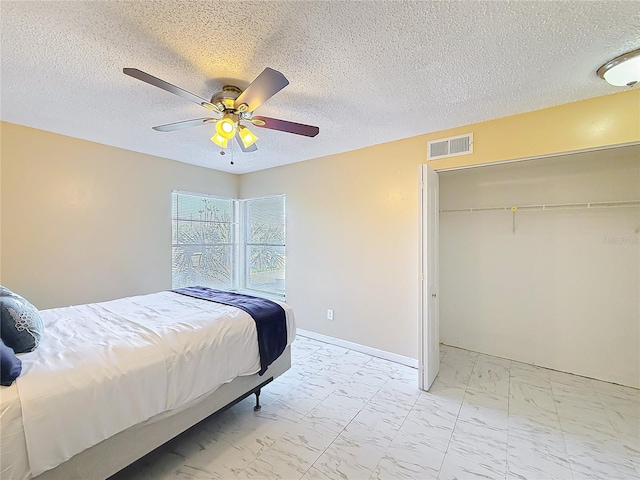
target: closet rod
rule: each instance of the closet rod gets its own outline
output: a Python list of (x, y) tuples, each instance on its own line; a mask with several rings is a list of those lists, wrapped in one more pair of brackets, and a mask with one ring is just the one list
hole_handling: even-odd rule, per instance
[(554, 204), (544, 205), (531, 205), (515, 206), (493, 207), (474, 208), (454, 209), (441, 209), (439, 213), (479, 212), (482, 211), (511, 211), (515, 210), (520, 211), (547, 210), (578, 209), (601, 208), (639, 207), (640, 207), (640, 200), (638, 201), (623, 201), (601, 202), (577, 203)]

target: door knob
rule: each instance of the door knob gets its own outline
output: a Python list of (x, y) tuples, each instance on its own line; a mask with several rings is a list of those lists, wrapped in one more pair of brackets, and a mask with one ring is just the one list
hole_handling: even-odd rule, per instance
[(436, 298), (437, 294), (436, 296), (436, 293), (432, 293), (431, 297), (432, 296), (434, 298)]

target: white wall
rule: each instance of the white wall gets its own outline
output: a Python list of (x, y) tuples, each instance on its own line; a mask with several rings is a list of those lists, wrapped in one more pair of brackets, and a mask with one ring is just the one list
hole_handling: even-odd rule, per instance
[[(640, 225), (640, 208), (518, 212), (516, 232), (512, 233), (512, 212), (441, 213), (441, 341), (446, 344), (636, 387), (640, 386), (640, 246), (637, 230)], [(521, 163), (440, 173), (441, 209), (513, 205), (608, 201), (640, 199), (640, 155), (637, 146), (613, 150)]]

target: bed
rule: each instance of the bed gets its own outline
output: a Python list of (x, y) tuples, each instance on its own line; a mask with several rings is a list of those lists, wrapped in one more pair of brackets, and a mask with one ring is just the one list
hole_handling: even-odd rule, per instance
[(290, 346), (295, 337), (295, 321), (292, 308), (278, 301), (286, 316), (286, 348), (267, 368), (261, 362), (254, 318), (239, 308), (167, 291), (106, 302), (40, 311), (46, 330), (37, 349), (21, 356), (23, 372), (13, 385), (0, 389), (0, 470), (2, 479), (96, 479), (110, 476), (213, 413), (255, 392), (258, 401), (260, 389), (291, 366)]

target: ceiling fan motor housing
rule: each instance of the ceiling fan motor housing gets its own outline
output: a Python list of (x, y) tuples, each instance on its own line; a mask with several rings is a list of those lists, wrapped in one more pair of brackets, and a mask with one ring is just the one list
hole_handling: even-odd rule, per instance
[(220, 105), (224, 110), (235, 110), (234, 104), (236, 99), (239, 97), (242, 92), (240, 88), (231, 85), (227, 85), (223, 87), (222, 91), (215, 93), (211, 98), (211, 103)]

